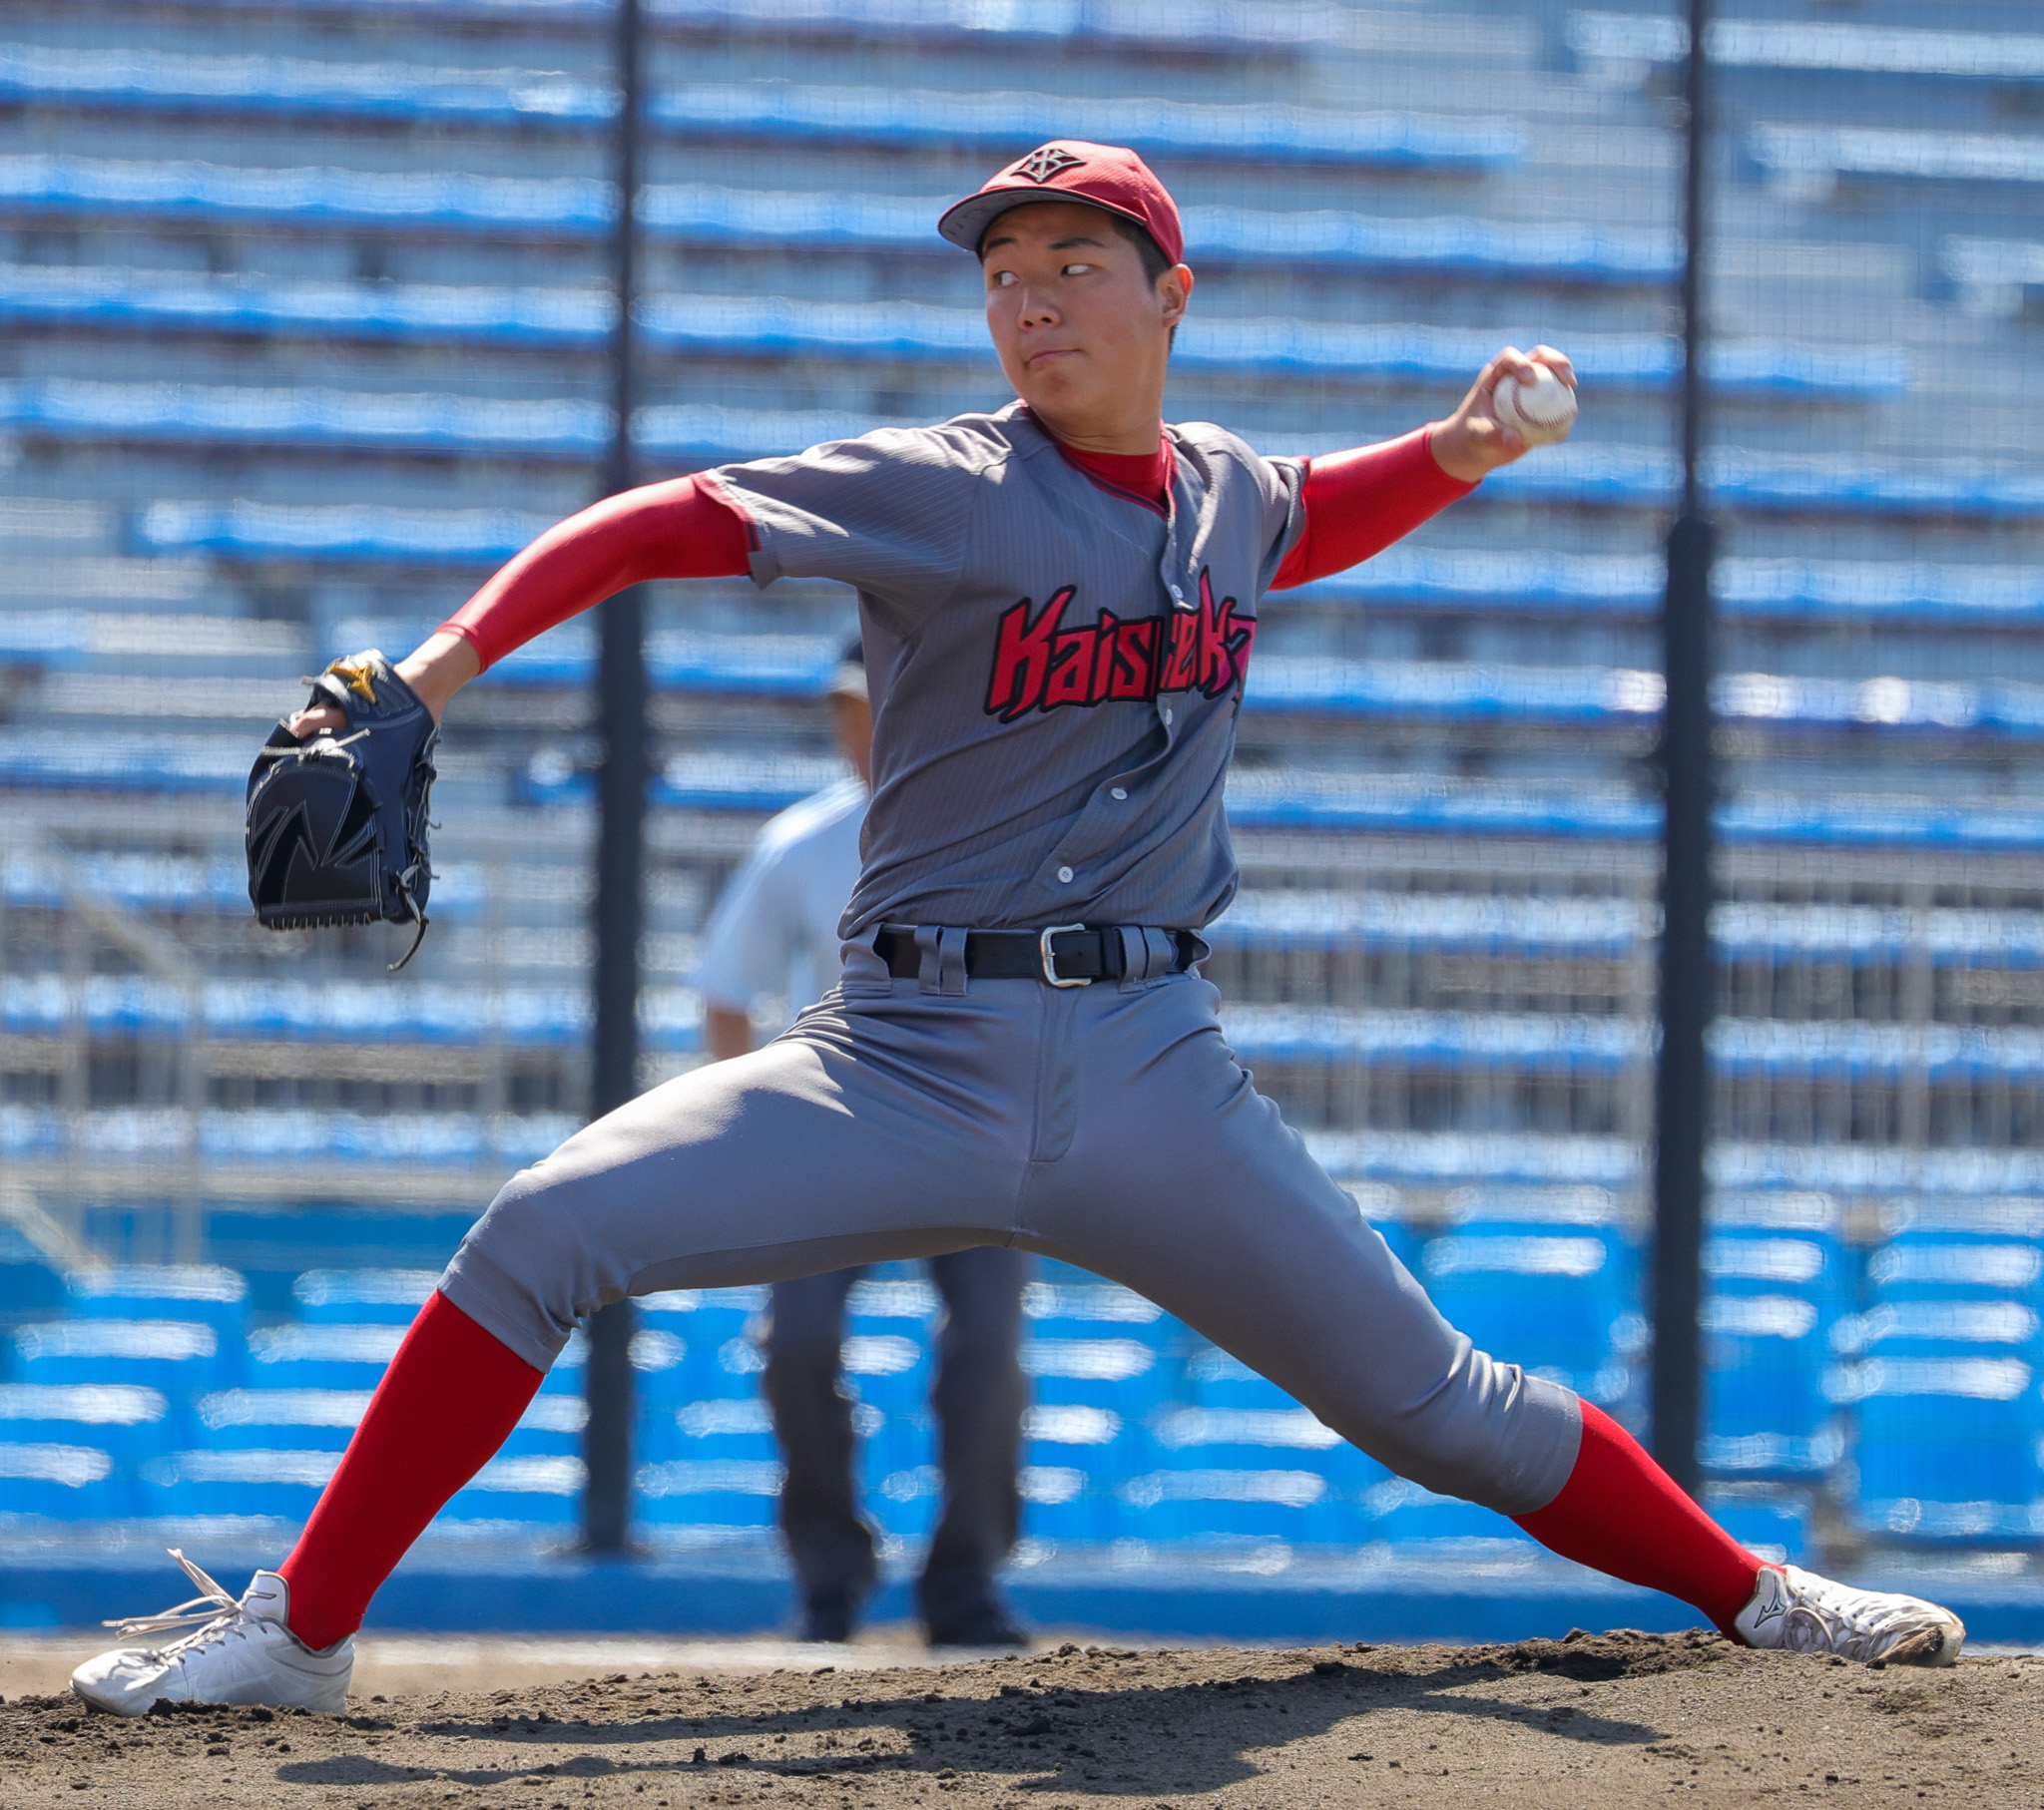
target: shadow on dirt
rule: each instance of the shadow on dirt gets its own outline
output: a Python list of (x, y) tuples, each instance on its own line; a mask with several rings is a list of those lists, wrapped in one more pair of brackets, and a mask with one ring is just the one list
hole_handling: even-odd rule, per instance
[[(435, 1779), (472, 1785), (611, 1777), (712, 1777), (714, 1768), (789, 1780), (878, 1775), (991, 1776), (1018, 1788), (1116, 1797), (1161, 1789), (1208, 1790), (1261, 1775), (1260, 1752), (1326, 1733), (1342, 1722), (1391, 1710), (1512, 1723), (1536, 1736), (1593, 1746), (1639, 1746), (1662, 1739), (1664, 1730), (1598, 1713), (1588, 1687), (1596, 1682), (1711, 1664), (1735, 1652), (1717, 1636), (1650, 1636), (1619, 1633), (1478, 1649), (1426, 1670), (1402, 1670), (1396, 1649), (1377, 1649), (1382, 1659), (1320, 1660), (1291, 1673), (1120, 1689), (1067, 1681), (1006, 1687), (998, 1697), (918, 1695), (851, 1697), (811, 1708), (678, 1713), (592, 1696), (587, 1718), (563, 1721), (546, 1714), (418, 1721), (415, 1736), (461, 1742), (469, 1750), (451, 1765), (399, 1765), (354, 1753), (284, 1764), (274, 1774), (282, 1782), (375, 1787)], [(1467, 1689), (1528, 1674), (1578, 1683), (1585, 1701), (1527, 1702)], [(519, 1759), (521, 1745), (547, 1750), (538, 1765)]]

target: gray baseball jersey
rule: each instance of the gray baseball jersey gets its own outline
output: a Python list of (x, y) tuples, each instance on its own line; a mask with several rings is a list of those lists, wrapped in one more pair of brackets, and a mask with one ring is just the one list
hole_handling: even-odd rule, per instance
[(1018, 403), (999, 412), (821, 445), (797, 456), (718, 468), (706, 481), (752, 524), (756, 583), (787, 576), (836, 578), (858, 588), (874, 716), (874, 788), (863, 839), (863, 871), (842, 925), (848, 939), (886, 922), (1016, 929), (1076, 921), (1200, 929), (1229, 904), (1237, 881), (1222, 799), (1261, 598), (1302, 526), (1300, 463), (1263, 458), (1223, 428), (1195, 423), (1166, 428), (1177, 457), (1169, 520), (1087, 476)]

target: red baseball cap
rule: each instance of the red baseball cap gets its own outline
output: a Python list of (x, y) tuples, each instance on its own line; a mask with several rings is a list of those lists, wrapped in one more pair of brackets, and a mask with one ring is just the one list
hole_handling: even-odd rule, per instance
[(1178, 208), (1161, 182), (1137, 154), (1128, 149), (1075, 140), (1053, 140), (991, 178), (978, 193), (954, 205), (941, 216), (937, 228), (944, 237), (976, 254), (991, 222), (1012, 208), (1042, 201), (1064, 201), (1093, 206), (1134, 222), (1147, 229), (1172, 264), (1183, 260), (1184, 234)]

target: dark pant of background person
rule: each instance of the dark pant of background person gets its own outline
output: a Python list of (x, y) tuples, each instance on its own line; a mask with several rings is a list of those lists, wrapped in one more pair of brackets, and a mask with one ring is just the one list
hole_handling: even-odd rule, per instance
[[(991, 1244), (930, 1258), (926, 1264), (947, 1312), (938, 1338), (932, 1402), (939, 1427), (943, 1504), (918, 1586), (918, 1609), (932, 1644), (1007, 1644), (1018, 1632), (996, 1593), (992, 1578), (1015, 1544), (1019, 1520), (1017, 1470), (1025, 1387), (1018, 1359), (1021, 1296), (1028, 1258), (1023, 1252)], [(874, 1532), (859, 1512), (853, 1475), (854, 1435), (851, 1405), (837, 1385), (846, 1295), (864, 1269), (855, 1267), (773, 1284), (764, 1381), (786, 1471), (777, 1514), (802, 1590), (804, 1638), (844, 1639), (876, 1579)]]

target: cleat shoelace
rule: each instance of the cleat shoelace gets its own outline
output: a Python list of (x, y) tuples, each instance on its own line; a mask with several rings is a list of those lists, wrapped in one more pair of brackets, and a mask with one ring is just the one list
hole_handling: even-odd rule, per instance
[(201, 1594), (154, 1616), (121, 1618), (102, 1622), (123, 1639), (162, 1633), (182, 1633), (194, 1641), (221, 1623), (236, 1623), (248, 1617), (240, 1601), (178, 1548), (167, 1549)]
[(1837, 1654), (1860, 1661), (1883, 1657), (1887, 1650), (1927, 1630), (1918, 1625), (1922, 1618), (1908, 1613), (1901, 1600), (1872, 1594), (1856, 1599), (1803, 1583), (1785, 1613), (1781, 1644), (1790, 1651)]

